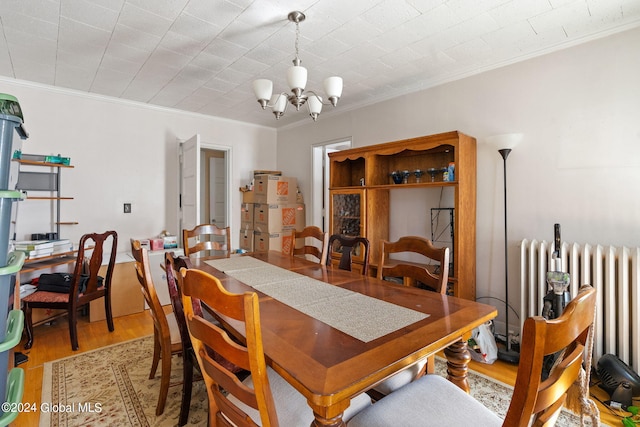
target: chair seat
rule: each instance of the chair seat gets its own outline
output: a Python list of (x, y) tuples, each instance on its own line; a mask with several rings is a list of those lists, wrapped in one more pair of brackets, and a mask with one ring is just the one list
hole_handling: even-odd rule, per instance
[(24, 302), (33, 302), (56, 303), (65, 303), (69, 301), (69, 293), (64, 293), (45, 291), (37, 291), (21, 299)]
[[(277, 415), (280, 426), (303, 427), (310, 426), (314, 418), (313, 413), (306, 400), (303, 395), (299, 392), (270, 367), (267, 367), (267, 372), (272, 393), (276, 408)], [(371, 405), (371, 399), (364, 392), (351, 400), (351, 404), (344, 413), (343, 418), (345, 422), (353, 417), (353, 416)], [(237, 399), (232, 394), (228, 398), (254, 420), (257, 424), (261, 425), (259, 411), (249, 407)], [(253, 383), (250, 375), (242, 382), (247, 386), (253, 388)]]
[[(44, 291), (37, 291), (21, 299), (24, 302), (32, 302), (55, 303), (65, 303), (69, 302), (69, 294), (67, 293)], [(97, 288), (97, 291), (104, 289), (104, 286)], [(79, 297), (84, 296), (80, 292)]]
[(427, 363), (427, 359), (425, 358), (400, 371), (376, 386), (373, 389), (383, 394), (387, 395), (410, 383), (415, 379)]
[(370, 407), (363, 410), (353, 417), (348, 423), (348, 427), (385, 427), (392, 426), (415, 427), (459, 427), (472, 425), (486, 427), (495, 427), (502, 426), (503, 420), (490, 410), (449, 381), (438, 375), (433, 374), (423, 376), (406, 386), (383, 398)]

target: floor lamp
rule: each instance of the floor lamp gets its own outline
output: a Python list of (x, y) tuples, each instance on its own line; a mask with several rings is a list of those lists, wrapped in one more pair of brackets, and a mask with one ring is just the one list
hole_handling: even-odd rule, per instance
[(523, 134), (504, 134), (491, 137), (487, 139), (493, 146), (497, 148), (503, 160), (503, 169), (504, 173), (503, 177), (504, 191), (504, 262), (505, 284), (505, 324), (506, 322), (505, 337), (506, 341), (504, 349), (498, 349), (498, 359), (511, 363), (519, 363), (519, 353), (511, 349), (511, 342), (509, 330), (509, 290), (508, 267), (508, 233), (507, 222), (508, 218), (507, 213), (507, 159), (513, 148), (515, 148), (522, 138)]

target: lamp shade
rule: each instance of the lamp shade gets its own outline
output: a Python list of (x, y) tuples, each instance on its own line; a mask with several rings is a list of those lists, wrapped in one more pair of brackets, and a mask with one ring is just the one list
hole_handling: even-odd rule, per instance
[(305, 67), (297, 65), (289, 67), (287, 74), (287, 81), (290, 88), (293, 92), (296, 88), (297, 89), (305, 90), (307, 79), (307, 70)]
[(324, 82), (324, 86), (325, 92), (329, 98), (333, 97), (340, 98), (342, 94), (343, 86), (343, 78), (336, 76), (325, 78)]
[(273, 106), (273, 112), (276, 113), (283, 113), (286, 107), (287, 99), (287, 97), (282, 94), (276, 94), (272, 96), (271, 103)]
[(253, 88), (255, 96), (259, 100), (268, 100), (271, 98), (273, 89), (273, 84), (271, 80), (265, 79), (258, 79), (253, 82)]
[(309, 109), (310, 114), (312, 117), (316, 117), (321, 113), (322, 107), (322, 98), (319, 97), (315, 95), (310, 95), (307, 101)]
[(513, 149), (519, 144), (523, 137), (523, 133), (509, 133), (507, 134), (503, 134), (491, 136), (486, 138), (486, 142), (498, 150), (503, 149)]

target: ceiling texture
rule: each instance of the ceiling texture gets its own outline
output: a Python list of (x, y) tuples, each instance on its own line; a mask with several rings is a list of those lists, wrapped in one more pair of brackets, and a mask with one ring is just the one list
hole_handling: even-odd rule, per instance
[(52, 86), (274, 127), (289, 125), (302, 120), (311, 121), (305, 105), (298, 112), (290, 104), (281, 120), (261, 109), (253, 94), (252, 81), (257, 78), (272, 79), (275, 92), (288, 92), (286, 72), (295, 54), (295, 24), (287, 20), (288, 13), (296, 9), (306, 14), (306, 20), (300, 24), (299, 56), (308, 71), (307, 89), (323, 93), (323, 79), (336, 74), (344, 79), (344, 91), (337, 107), (325, 106), (320, 118), (420, 90), (640, 26), (640, 0), (203, 0), (0, 0), (0, 76)]

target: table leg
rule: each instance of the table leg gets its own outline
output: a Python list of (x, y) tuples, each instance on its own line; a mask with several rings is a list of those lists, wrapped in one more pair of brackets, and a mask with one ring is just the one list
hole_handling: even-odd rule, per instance
[(346, 425), (342, 418), (342, 414), (333, 418), (329, 419), (323, 417), (316, 413), (314, 413), (315, 420), (311, 423), (311, 427), (346, 427)]
[(471, 389), (467, 380), (468, 366), (471, 359), (466, 340), (460, 340), (445, 349), (444, 353), (447, 359), (447, 379), (459, 387), (468, 394)]

